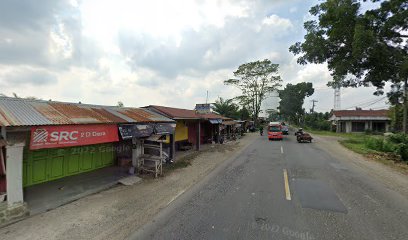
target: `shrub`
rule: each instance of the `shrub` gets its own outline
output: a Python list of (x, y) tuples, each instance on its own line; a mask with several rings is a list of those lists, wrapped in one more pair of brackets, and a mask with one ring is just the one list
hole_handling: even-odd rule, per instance
[(392, 142), (393, 143), (398, 144), (402, 143), (407, 144), (408, 142), (408, 136), (406, 134), (402, 133), (396, 133), (398, 134), (393, 134), (389, 136), (388, 135), (388, 140)]
[(397, 154), (400, 155), (400, 156), (403, 161), (408, 161), (408, 144), (402, 143), (400, 143), (397, 148), (396, 151)]
[(382, 150), (384, 152), (394, 152), (396, 149), (396, 145), (389, 141), (385, 140), (383, 141)]
[(378, 151), (383, 151), (383, 146), (384, 142), (383, 139), (376, 138), (372, 138), (370, 137), (366, 139), (365, 144), (367, 148)]

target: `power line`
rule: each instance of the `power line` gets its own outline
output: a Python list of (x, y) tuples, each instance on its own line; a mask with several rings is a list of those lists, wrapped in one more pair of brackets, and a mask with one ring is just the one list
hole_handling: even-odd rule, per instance
[(376, 101), (372, 103), (369, 103), (371, 104), (364, 106), (367, 107), (373, 105), (376, 103), (378, 103), (378, 102), (383, 100), (387, 97), (382, 97), (384, 98), (379, 99)]
[(386, 109), (390, 107), (388, 106), (382, 106), (380, 107), (371, 108), (369, 109), (373, 110)]
[(353, 108), (363, 104), (369, 103), (373, 101), (377, 100), (377, 98), (372, 99), (371, 97), (371, 99), (367, 99), (355, 104), (355, 105), (347, 107), (348, 108), (343, 108), (346, 109)]
[(386, 96), (379, 99), (375, 99), (368, 101), (362, 102), (353, 106), (351, 106), (343, 109), (348, 109), (358, 107), (367, 107), (372, 105), (380, 101), (386, 99), (384, 98), (388, 98), (386, 97)]

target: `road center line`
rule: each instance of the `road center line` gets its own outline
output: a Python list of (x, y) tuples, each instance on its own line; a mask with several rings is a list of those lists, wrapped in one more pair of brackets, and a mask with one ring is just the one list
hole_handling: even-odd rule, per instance
[(288, 177), (287, 170), (285, 169), (283, 169), (284, 180), (285, 192), (286, 196), (286, 200), (291, 200), (290, 188), (289, 187)]
[(285, 153), (283, 151), (283, 146), (281, 146), (281, 154)]

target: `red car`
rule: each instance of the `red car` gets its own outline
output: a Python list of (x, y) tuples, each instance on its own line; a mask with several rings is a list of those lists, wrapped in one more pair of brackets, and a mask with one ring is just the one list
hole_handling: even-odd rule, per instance
[(281, 123), (277, 122), (271, 122), (268, 127), (268, 139), (270, 140), (279, 139), (277, 140), (282, 140), (283, 138), (282, 130), (282, 126)]

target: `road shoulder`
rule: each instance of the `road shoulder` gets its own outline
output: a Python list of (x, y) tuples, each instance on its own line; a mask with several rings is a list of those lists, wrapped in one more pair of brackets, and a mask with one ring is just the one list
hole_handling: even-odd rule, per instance
[(84, 198), (48, 212), (31, 217), (19, 222), (0, 229), (0, 239), (124, 239), (154, 218), (159, 212), (167, 207), (180, 196), (202, 180), (219, 166), (236, 156), (248, 146), (257, 138), (257, 134), (250, 133), (238, 141), (230, 143), (204, 151), (193, 160), (191, 165), (185, 168), (180, 168), (168, 173), (165, 177), (156, 179), (145, 179), (143, 183), (130, 186), (119, 186)]
[(333, 157), (342, 161), (343, 163), (351, 165), (358, 168), (365, 173), (370, 176), (383, 183), (386, 187), (398, 192), (405, 197), (408, 198), (408, 176), (393, 168), (382, 163), (365, 157), (348, 149), (343, 146), (338, 142), (338, 138), (329, 136), (313, 135), (318, 147), (319, 147)]

